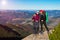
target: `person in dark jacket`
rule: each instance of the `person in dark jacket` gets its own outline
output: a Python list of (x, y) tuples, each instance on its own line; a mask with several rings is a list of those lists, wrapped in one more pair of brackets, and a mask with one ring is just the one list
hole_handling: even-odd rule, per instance
[(41, 10), (39, 11), (40, 21), (41, 29), (41, 33), (43, 33), (43, 23), (44, 25), (47, 30), (48, 33), (49, 31), (49, 30), (46, 24), (46, 14), (44, 13), (47, 13), (43, 10)]
[(39, 17), (38, 13), (35, 13), (32, 18), (33, 24), (34, 28), (33, 26), (34, 32), (34, 34), (37, 34), (39, 30)]

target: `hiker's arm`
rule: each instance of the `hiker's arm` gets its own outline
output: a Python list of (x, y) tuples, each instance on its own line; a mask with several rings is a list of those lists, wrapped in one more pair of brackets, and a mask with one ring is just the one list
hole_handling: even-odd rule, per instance
[(32, 23), (34, 21), (34, 17), (32, 17)]

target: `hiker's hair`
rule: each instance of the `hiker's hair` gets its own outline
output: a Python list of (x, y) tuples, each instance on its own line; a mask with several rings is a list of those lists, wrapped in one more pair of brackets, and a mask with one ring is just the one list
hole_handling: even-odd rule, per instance
[(46, 15), (46, 11), (44, 11), (43, 14)]

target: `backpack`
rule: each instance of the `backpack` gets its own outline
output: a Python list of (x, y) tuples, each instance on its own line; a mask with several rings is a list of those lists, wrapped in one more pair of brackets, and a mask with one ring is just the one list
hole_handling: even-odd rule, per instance
[(48, 13), (46, 11), (46, 22), (48, 22)]

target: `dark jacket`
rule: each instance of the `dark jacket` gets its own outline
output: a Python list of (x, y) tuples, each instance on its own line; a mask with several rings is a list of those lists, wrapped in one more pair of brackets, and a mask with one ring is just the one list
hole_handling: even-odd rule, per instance
[(40, 18), (40, 22), (41, 20), (46, 21), (46, 15), (42, 14), (39, 14)]

